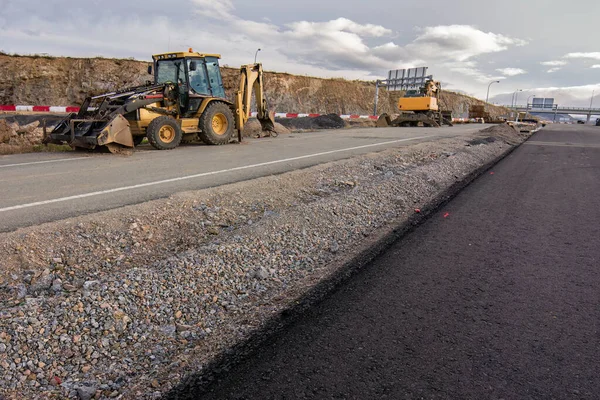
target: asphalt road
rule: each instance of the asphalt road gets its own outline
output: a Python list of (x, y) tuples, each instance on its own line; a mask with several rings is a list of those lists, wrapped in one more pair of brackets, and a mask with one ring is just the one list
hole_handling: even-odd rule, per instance
[(393, 147), (405, 146), (412, 143), (456, 136), (482, 129), (481, 124), (441, 128), (399, 128), (357, 129), (282, 135), (276, 138), (250, 139), (240, 145), (214, 146), (193, 145), (183, 146), (171, 151), (158, 151), (143, 145), (131, 157), (80, 152), (68, 153), (41, 153), (0, 156), (0, 232), (13, 230), (17, 228), (169, 196), (175, 192), (205, 188), (287, 171)]
[(535, 134), (530, 140), (472, 184), (436, 214), (271, 341), (204, 393), (198, 388), (189, 390), (200, 399), (339, 399), (595, 399), (600, 391), (600, 244), (600, 127), (552, 126)]

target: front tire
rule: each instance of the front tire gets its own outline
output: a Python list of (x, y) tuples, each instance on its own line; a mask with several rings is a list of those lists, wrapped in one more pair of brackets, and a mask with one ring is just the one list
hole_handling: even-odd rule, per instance
[(182, 132), (176, 120), (167, 116), (160, 116), (151, 121), (147, 128), (147, 137), (150, 144), (155, 148), (159, 150), (169, 150), (175, 148), (180, 144), (182, 137)]
[(212, 102), (206, 109), (202, 115), (199, 123), (201, 131), (199, 135), (200, 139), (205, 143), (211, 145), (223, 145), (229, 143), (234, 133), (235, 125), (234, 117), (231, 109), (227, 104), (220, 102)]

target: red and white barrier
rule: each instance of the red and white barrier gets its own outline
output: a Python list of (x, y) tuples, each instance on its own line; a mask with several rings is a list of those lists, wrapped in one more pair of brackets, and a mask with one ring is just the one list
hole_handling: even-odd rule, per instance
[(49, 106), (37, 106), (15, 105), (0, 105), (0, 111), (25, 112), (48, 112), (63, 113), (78, 112), (80, 107)]
[[(0, 111), (11, 112), (41, 112), (64, 113), (75, 113), (79, 112), (79, 107), (49, 106), (38, 106), (16, 105), (0, 105)], [(291, 118), (314, 117), (318, 117), (325, 114), (305, 113), (275, 113), (275, 118)], [(366, 119), (377, 120), (378, 116), (351, 114), (339, 115), (343, 119)], [(254, 112), (250, 115), (255, 118), (258, 114)]]
[[(317, 117), (321, 116), (326, 114), (318, 114), (310, 113), (312, 114), (298, 113), (275, 113), (275, 118), (288, 118)], [(338, 115), (343, 119), (368, 119), (377, 120), (378, 118), (377, 116), (365, 115), (352, 114), (348, 115), (342, 114), (344, 115)], [(257, 112), (252, 112), (251, 114), (252, 118), (257, 116)]]

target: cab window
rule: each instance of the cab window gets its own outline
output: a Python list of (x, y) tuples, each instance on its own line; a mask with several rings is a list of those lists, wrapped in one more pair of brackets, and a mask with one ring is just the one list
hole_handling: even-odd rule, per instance
[[(197, 94), (211, 96), (206, 70), (203, 59), (188, 59), (188, 66), (190, 85), (191, 89)], [(196, 71), (191, 71), (190, 65), (192, 62), (196, 62)]]
[(212, 90), (212, 94), (214, 97), (218, 97), (225, 98), (225, 93), (222, 81), (218, 60), (216, 57), (206, 57), (206, 68), (207, 70), (209, 83)]

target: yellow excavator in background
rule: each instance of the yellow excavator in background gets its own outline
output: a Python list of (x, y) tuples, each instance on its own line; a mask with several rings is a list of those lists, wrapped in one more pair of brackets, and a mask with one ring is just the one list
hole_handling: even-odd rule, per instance
[(451, 112), (440, 111), (439, 102), (439, 96), (441, 92), (441, 83), (429, 78), (421, 88), (413, 90), (409, 90), (398, 100), (399, 116), (392, 120), (388, 114), (383, 114), (378, 118), (377, 127), (402, 126), (417, 126), (422, 125), (428, 127), (439, 127), (445, 124), (452, 126), (451, 118), (452, 120)]
[(189, 141), (198, 138), (207, 144), (220, 145), (229, 143), (237, 130), (238, 141), (242, 142), (242, 130), (250, 116), (252, 96), (255, 95), (258, 118), (264, 131), (275, 136), (273, 114), (269, 113), (263, 85), (263, 71), (260, 63), (241, 66), (240, 72), (240, 84), (233, 103), (226, 99), (219, 63), (220, 55), (199, 53), (190, 51), (158, 54), (153, 56), (153, 65), (148, 67), (148, 73), (154, 75), (154, 80), (142, 86), (128, 88), (88, 98), (82, 104), (77, 114), (72, 114), (61, 122), (48, 134), (44, 133), (44, 143), (66, 143), (74, 147), (93, 149), (102, 145), (114, 153), (130, 154), (133, 148), (146, 138), (153, 147), (160, 150), (172, 149), (178, 146), (182, 140)]

